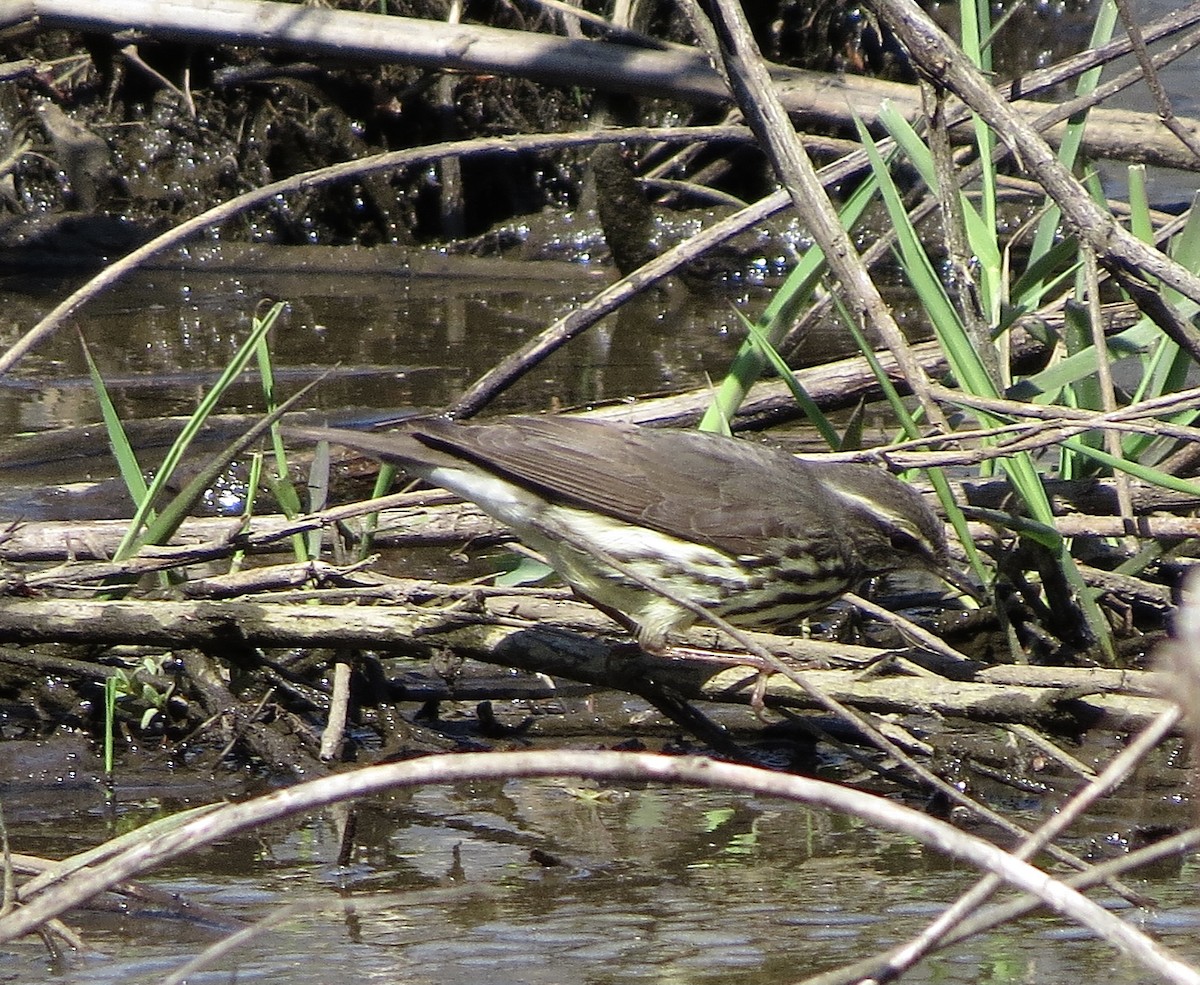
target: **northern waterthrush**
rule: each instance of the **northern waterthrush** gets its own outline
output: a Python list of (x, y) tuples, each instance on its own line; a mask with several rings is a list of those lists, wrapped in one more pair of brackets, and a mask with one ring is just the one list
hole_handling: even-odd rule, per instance
[(545, 558), (577, 594), (623, 623), (648, 650), (663, 650), (668, 633), (684, 630), (697, 619), (696, 613), (646, 586), (654, 583), (744, 628), (777, 628), (819, 609), (871, 577), (908, 567), (936, 569), (946, 563), (946, 543), (942, 524), (915, 490), (876, 466), (797, 459), (785, 452), (746, 441), (693, 431), (654, 429), (564, 417), (525, 417), (483, 424), (459, 424), (428, 418), (391, 432), (365, 433), (336, 429), (296, 429), (294, 435), (339, 444), (392, 464), (477, 504)]

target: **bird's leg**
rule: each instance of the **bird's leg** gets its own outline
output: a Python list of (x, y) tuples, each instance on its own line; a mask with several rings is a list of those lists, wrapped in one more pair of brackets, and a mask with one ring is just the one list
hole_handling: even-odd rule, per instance
[(765, 720), (765, 697), (767, 684), (772, 672), (765, 669), (760, 669), (756, 677), (755, 683), (750, 700), (750, 706), (759, 719)]
[(750, 701), (750, 706), (758, 718), (765, 719), (765, 697), (767, 682), (776, 669), (764, 660), (752, 654), (732, 653), (723, 653), (681, 644), (664, 643), (657, 651), (644, 644), (640, 644), (643, 650), (654, 655), (674, 659), (714, 664), (725, 667), (745, 667), (756, 671), (755, 682)]
[[(730, 738), (726, 729), (710, 719), (684, 699), (673, 694), (666, 688), (639, 674), (638, 679), (620, 682), (623, 689), (637, 694), (649, 702), (667, 717), (699, 739), (723, 757), (742, 762), (753, 762), (752, 758)], [(662, 656), (671, 659), (686, 659), (690, 652), (689, 648), (671, 645), (665, 636), (643, 632), (639, 624), (622, 612), (581, 593), (575, 588), (575, 594), (608, 616), (636, 638), (639, 649), (652, 656)], [(737, 665), (731, 658), (728, 664)]]
[[(670, 659), (693, 659), (732, 667), (749, 666), (758, 672), (749, 704), (758, 718), (765, 719), (765, 697), (767, 681), (771, 673), (777, 669), (764, 651), (763, 657), (737, 654), (722, 655), (709, 650), (700, 651), (695, 648), (670, 643), (665, 632), (650, 631), (626, 614), (596, 599), (572, 586), (576, 595), (604, 613), (636, 637), (638, 645), (645, 653)], [(738, 633), (709, 611), (699, 607), (660, 587), (648, 583), (645, 587), (664, 595), (684, 608), (691, 609), (696, 617), (709, 619), (718, 628), (731, 632), (738, 642), (746, 642)], [(618, 570), (628, 573), (628, 566), (605, 558)]]

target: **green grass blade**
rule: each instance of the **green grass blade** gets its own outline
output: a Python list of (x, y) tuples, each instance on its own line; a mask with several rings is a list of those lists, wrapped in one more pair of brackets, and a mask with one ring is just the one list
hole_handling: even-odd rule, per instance
[(1130, 231), (1144, 242), (1153, 244), (1154, 239), (1154, 230), (1150, 212), (1149, 198), (1146, 180), (1146, 167), (1143, 163), (1127, 167), (1128, 191), (1128, 202), (1131, 212), (1129, 224)]
[[(298, 517), (303, 510), (298, 492), (290, 480), (287, 453), (277, 420), (270, 428), (273, 469), (269, 484), (281, 511), (290, 518)], [(267, 336), (263, 334), (254, 349), (267, 412), (271, 413), (276, 409), (277, 403), (273, 366)], [(311, 560), (318, 556), (310, 553), (311, 537), (297, 533), (291, 538), (293, 554), (297, 561)], [(252, 515), (253, 497), (258, 487), (256, 482), (250, 485), (250, 494), (247, 498), (246, 516)], [(262, 456), (255, 456), (256, 475), (261, 472)]]
[[(756, 323), (774, 348), (781, 342), (803, 306), (810, 303), (826, 267), (824, 253), (814, 244), (806, 252), (778, 290)], [(703, 431), (720, 431), (732, 420), (750, 388), (760, 377), (766, 364), (765, 357), (754, 342), (747, 340), (739, 350), (698, 426)], [(860, 218), (875, 194), (873, 180), (863, 180), (839, 211), (839, 218), (844, 228), (850, 229)]]
[(1032, 311), (1047, 298), (1061, 294), (1074, 276), (1079, 264), (1079, 244), (1075, 237), (1067, 236), (1041, 253), (1031, 256), (1025, 269), (1009, 288), (1010, 302), (1008, 321)]
[(135, 453), (98, 368), (94, 361), (89, 348), (81, 332), (79, 338), (95, 394), (99, 402), (110, 445), (127, 489), (135, 505), (144, 503), (147, 493), (147, 486)]
[[(861, 141), (870, 161), (895, 231), (904, 269), (919, 297), (960, 386), (969, 393), (995, 398), (999, 394), (959, 319), (913, 227), (901, 197), (881, 156), (860, 120), (856, 120)], [(1004, 458), (1001, 464), (1033, 520), (1045, 529), (1028, 533), (1050, 549), (1065, 578), (1077, 597), (1090, 634), (1110, 664), (1115, 659), (1110, 629), (1096, 602), (1094, 593), (1087, 587), (1060, 534), (1044, 532), (1054, 530), (1054, 513), (1040, 477), (1029, 455), (1022, 453)], [(981, 420), (990, 420), (987, 414), (980, 414)]]
[[(980, 272), (988, 274), (979, 286), (989, 308), (998, 305), (999, 272), (1001, 268), (1001, 252), (995, 229), (994, 218), (990, 221), (978, 211), (971, 199), (960, 193), (960, 197), (968, 242), (980, 265)], [(932, 153), (908, 121), (891, 103), (885, 102), (880, 109), (880, 120), (904, 156), (915, 168), (929, 189), (938, 192), (936, 170)]]
[(213, 386), (204, 397), (179, 436), (168, 451), (135, 514), (114, 556), (114, 560), (124, 560), (131, 556), (140, 543), (160, 542), (143, 533), (152, 511), (152, 505), (158, 498), (192, 442), (230, 385), (237, 379), (253, 357), (259, 341), (273, 325), (284, 307), (278, 302), (263, 319), (256, 318), (251, 333)]
[[(1059, 401), (1063, 389), (1095, 373), (1097, 356), (1094, 347), (1089, 346), (1076, 354), (1067, 356), (1040, 372), (1025, 378), (1011, 388), (1008, 395), (1012, 398), (1047, 404)], [(1137, 324), (1107, 339), (1107, 358), (1114, 361), (1128, 356), (1139, 356), (1150, 351), (1161, 337), (1161, 331), (1146, 318)]]
[(1063, 441), (1075, 452), (1093, 459), (1099, 463), (1165, 489), (1195, 497), (1200, 495), (1200, 483), (1176, 476), (1133, 461), (1115, 456), (1098, 447), (1094, 447), (1076, 438), (1068, 438)]
[(748, 338), (759, 351), (765, 362), (773, 367), (775, 371), (785, 383), (795, 400), (826, 443), (833, 449), (839, 448), (841, 444), (837, 431), (809, 395), (790, 368), (778, 353), (763, 330), (739, 312), (734, 311), (748, 332)]
[(323, 376), (304, 387), (269, 414), (257, 422), (240, 437), (213, 456), (188, 484), (163, 508), (158, 516), (146, 528), (144, 536), (134, 542), (137, 547), (146, 544), (162, 544), (173, 535), (181, 523), (188, 517), (207, 489), (215, 482), (230, 463), (241, 455), (325, 377)]
[(994, 397), (999, 396), (996, 388), (965, 330), (913, 226), (900, 194), (883, 159), (861, 120), (856, 120), (861, 141), (867, 154), (896, 235), (897, 246), (906, 275), (931, 323), (959, 384), (972, 393)]

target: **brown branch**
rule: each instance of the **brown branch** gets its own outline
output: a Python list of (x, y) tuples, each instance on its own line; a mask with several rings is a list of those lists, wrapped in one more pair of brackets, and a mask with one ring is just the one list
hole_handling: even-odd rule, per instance
[[(505, 616), (402, 605), (359, 606), (252, 602), (73, 602), (10, 600), (0, 610), (0, 643), (87, 643), (93, 645), (139, 644), (172, 648), (317, 647), (373, 649), (426, 658), (447, 650), (471, 659), (629, 691), (631, 681), (653, 680), (681, 698), (749, 704), (759, 668), (740, 664), (722, 669), (709, 663), (650, 656), (630, 647)], [(831, 698), (854, 707), (883, 714), (910, 712), (914, 709), (987, 721), (1012, 721), (1074, 728), (1101, 727), (1121, 729), (1139, 727), (1167, 706), (1161, 699), (1106, 693), (1107, 678), (1076, 679), (1074, 688), (947, 680), (935, 677), (864, 677), (852, 670), (805, 670)], [(767, 701), (789, 707), (818, 707), (812, 697), (777, 673), (767, 683)], [(845, 645), (794, 641), (810, 653), (845, 654)], [(849, 652), (880, 657), (885, 651), (853, 647)], [(19, 659), (19, 651), (0, 651), (0, 660)], [(488, 606), (495, 613), (511, 609), (501, 602)]]

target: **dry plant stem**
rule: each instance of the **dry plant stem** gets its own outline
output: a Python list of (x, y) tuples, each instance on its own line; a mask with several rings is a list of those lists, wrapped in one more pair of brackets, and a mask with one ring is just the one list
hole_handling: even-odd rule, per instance
[(352, 667), (348, 659), (342, 654), (335, 663), (329, 710), (322, 735), (318, 758), (329, 763), (338, 757), (343, 743), (350, 698), (350, 686)]
[(1200, 157), (1200, 142), (1175, 116), (1170, 101), (1160, 80), (1152, 60), (1149, 55), (1141, 29), (1129, 6), (1128, 0), (1114, 0), (1119, 15), (1125, 28), (1138, 63), (1144, 75), (1146, 84), (1154, 99), (1159, 116), (1163, 123), (1193, 155)]
[[(1087, 93), (1055, 105), (1036, 118), (1034, 125), (1039, 131), (1048, 130), (1057, 124), (1098, 105), (1104, 100), (1136, 83), (1142, 77), (1138, 70), (1130, 70)], [(804, 331), (809, 323), (820, 323), (832, 303), (832, 297), (826, 296), (818, 301), (798, 322), (780, 346), (781, 352), (789, 352), (793, 336)], [(868, 268), (894, 248), (895, 235), (889, 232), (882, 235), (861, 255)], [(1196, 32), (1170, 50), (1155, 56), (1155, 65), (1165, 65), (1200, 44), (1200, 32)], [(955, 182), (943, 183), (943, 187), (963, 187), (980, 176), (983, 166), (977, 161), (973, 161), (964, 168), (954, 169)], [(1044, 194), (1042, 187), (1034, 181), (1008, 176), (999, 176), (1001, 185), (1031, 196)], [(1155, 242), (1162, 243), (1181, 228), (1187, 214), (1181, 217), (1162, 215), (1162, 225), (1156, 228)], [(943, 126), (948, 132), (951, 126), (957, 127), (967, 121), (969, 110), (956, 103), (952, 108), (942, 110), (946, 117)], [(910, 216), (915, 227), (933, 208), (934, 204), (926, 198), (911, 211)], [(1105, 204), (1116, 214), (1128, 215), (1128, 204), (1111, 200)], [(1064, 301), (1060, 298), (1037, 312), (1035, 316), (1043, 318), (1050, 312), (1060, 309)], [(1000, 162), (1008, 151), (999, 143), (992, 151), (993, 162)], [(848, 150), (843, 160), (861, 162), (862, 154)], [(1055, 71), (1051, 76), (1059, 82), (1070, 73)], [(880, 151), (890, 146), (890, 141), (879, 141)], [(989, 353), (994, 346), (990, 342), (982, 351)]]
[[(1104, 66), (1133, 51), (1133, 42), (1127, 37), (1115, 39), (1097, 48), (1090, 48), (1047, 68), (1028, 73), (998, 89), (1006, 99), (1028, 98), (1078, 76), (1093, 68)], [(1169, 13), (1145, 27), (1141, 33), (1144, 41), (1152, 43), (1179, 33), (1200, 22), (1200, 3), (1193, 3)]]
[(88, 301), (102, 293), (149, 258), (278, 195), (284, 195), (350, 178), (450, 157), (495, 154), (502, 156), (526, 151), (578, 147), (628, 140), (654, 140), (676, 142), (745, 136), (744, 128), (715, 127), (711, 128), (633, 128), (616, 131), (588, 131), (580, 133), (534, 135), (466, 140), (388, 153), (305, 172), (252, 190), (187, 220), (110, 265), (61, 302), (0, 357), (0, 373), (8, 372), (32, 349), (60, 327), (66, 319)]
[[(936, 85), (945, 86), (981, 116), (1035, 176), (1060, 209), (1065, 221), (1081, 242), (1090, 245), (1103, 265), (1127, 288), (1140, 285), (1149, 293), (1151, 284), (1160, 281), (1200, 304), (1200, 278), (1166, 255), (1143, 243), (1118, 224), (1110, 214), (1095, 203), (1033, 127), (999, 96), (950, 39), (913, 0), (878, 0), (878, 8), (910, 53), (916, 67)], [(1173, 339), (1200, 361), (1200, 333), (1190, 327), (1163, 321), (1163, 310), (1147, 311)], [(1139, 300), (1148, 305), (1149, 297)]]
[[(1092, 344), (1096, 353), (1107, 353), (1102, 321), (1098, 264), (1094, 253), (1089, 247), (1081, 246), (1087, 294), (1087, 314)], [(1116, 487), (1121, 516), (1131, 536), (1126, 540), (1126, 548), (1133, 554), (1136, 550), (1136, 543), (1132, 537), (1134, 527), (1129, 475), (1123, 471), (1115, 470)], [(1107, 414), (1112, 414), (1119, 410), (1111, 366), (1107, 358), (1097, 358), (1096, 363), (1098, 384), (1100, 389), (1103, 411)], [(1124, 457), (1119, 434), (1115, 430), (1105, 429), (1103, 435), (1106, 449), (1116, 460)]]
[[(1037, 424), (1009, 425), (955, 434), (956, 439), (996, 437), (1005, 433), (1014, 436), (1008, 441), (968, 451), (938, 452), (911, 454), (905, 449), (944, 440), (942, 436), (910, 440), (885, 449), (874, 449), (871, 454), (887, 462), (893, 468), (927, 467), (933, 465), (970, 464), (1022, 450), (1034, 450), (1058, 443), (1066, 438), (1091, 431), (1104, 429), (1161, 436), (1166, 435), (1194, 442), (1200, 437), (1200, 429), (1167, 423), (1157, 419), (1155, 415), (1168, 413), (1175, 405), (1184, 410), (1197, 393), (1195, 389), (1121, 408), (1110, 413), (1068, 408), (1058, 405), (1051, 407), (970, 395), (935, 385), (931, 390), (938, 399), (954, 404), (1006, 415), (1045, 418)], [(1150, 423), (1137, 423), (1148, 418)]]
[(158, 982), (157, 985), (185, 985), (190, 980), (239, 948), (263, 936), (266, 932), (288, 919), (301, 913), (306, 907), (301, 902), (278, 907), (256, 922), (214, 943)]
[(54, 938), (59, 938), (70, 948), (77, 953), (84, 953), (91, 949), (83, 937), (59, 919), (50, 920), (40, 931), (43, 935), (43, 939), (53, 954), (59, 950), (54, 943)]
[[(133, 842), (147, 840), (148, 831), (143, 829), (137, 834), (132, 836), (128, 833), (110, 839), (95, 847), (69, 857), (45, 869), (20, 887), (18, 894), (21, 903), (27, 902), (46, 890), (80, 872), (120, 855)], [(195, 808), (184, 809), (166, 818), (150, 822), (158, 830), (158, 826), (165, 824), (174, 829), (196, 818), (220, 810), (220, 804), (214, 803)], [(105, 889), (127, 883), (127, 879), (121, 879)]]
[[(182, 917), (185, 912), (190, 919), (208, 922), (214, 927), (241, 925), (239, 920), (230, 921), (219, 909), (191, 901), (183, 902), (178, 893), (153, 887), (144, 883), (125, 881), (113, 887), (113, 892), (127, 900), (152, 907), (160, 913), (177, 913)], [(39, 877), (46, 873), (60, 871), (66, 862), (36, 856), (20, 854), (14, 856), (14, 865), (21, 874)], [(57, 920), (50, 926), (54, 933), (64, 939), (68, 946), (79, 952), (88, 951), (89, 947), (79, 935)], [(22, 887), (23, 894), (31, 882)]]
[[(1079, 112), (1081, 104), (1088, 107), (1100, 106), (1113, 96), (1141, 80), (1145, 74), (1140, 67), (1124, 72), (1105, 81), (1086, 94), (1078, 96), (1046, 111), (1044, 115), (1037, 118), (1035, 126), (1040, 130)], [(1200, 44), (1200, 36), (1193, 32), (1148, 59), (1149, 71), (1154, 72), (1167, 66)], [(1151, 159), (1139, 163), (1153, 163)]]
[(1021, 724), (1006, 725), (1006, 730), (1015, 737), (1032, 745), (1083, 779), (1090, 781), (1097, 775), (1092, 767), (1076, 758), (1029, 726)]
[(615, 23), (604, 17), (590, 12), (562, 0), (534, 0), (535, 5), (556, 12), (563, 18), (565, 28), (572, 37), (584, 35), (574, 33), (581, 24), (585, 23), (599, 31), (609, 38), (642, 47), (656, 49), (664, 49), (668, 46), (659, 39), (636, 30), (623, 23)]
[(127, 61), (152, 78), (156, 83), (177, 96), (183, 104), (190, 118), (195, 122), (196, 116), (196, 109), (190, 91), (181, 90), (169, 79), (160, 73), (142, 59), (136, 45), (130, 44), (123, 47), (120, 53)]
[(16, 885), (12, 854), (8, 838), (7, 826), (3, 809), (3, 803), (0, 801), (0, 853), (2, 853), (2, 867), (3, 883), (2, 902), (0, 902), (0, 917), (4, 916), (13, 908), (16, 898)]
[(879, 333), (930, 420), (942, 431), (950, 431), (940, 408), (928, 395), (928, 380), (919, 363), (912, 357), (910, 347), (859, 255), (846, 229), (842, 226), (805, 149), (777, 95), (740, 3), (735, 0), (710, 0), (711, 19), (717, 35), (720, 59), (724, 64), (734, 98), (817, 244), (846, 295), (845, 304), (858, 320), (865, 335), (872, 328)]
[(1024, 430), (1024, 434), (1017, 432), (1009, 440), (999, 441), (989, 448), (980, 451), (996, 452), (1002, 455), (1011, 455), (1018, 452), (1039, 450), (1060, 443), (1069, 438), (1079, 436), (1098, 429), (1112, 430), (1137, 434), (1160, 435), (1166, 432), (1167, 428), (1158, 429), (1151, 425), (1113, 421), (1106, 421), (1097, 426), (1093, 424), (1062, 422), (1043, 422)]
[(1117, 947), (1155, 974), (1179, 985), (1200, 985), (1200, 975), (1168, 950), (1058, 880), (982, 840), (965, 834), (942, 821), (869, 794), (813, 779), (704, 759), (598, 751), (572, 751), (436, 755), (414, 761), (370, 767), (305, 783), (248, 802), (223, 805), (214, 812), (138, 844), (45, 893), (0, 920), (0, 943), (14, 940), (117, 883), (195, 849), (269, 822), (322, 808), (333, 803), (423, 784), (570, 775), (610, 782), (670, 782), (781, 797), (860, 818), (867, 823), (901, 831), (928, 846), (1002, 876), (1009, 883), (1036, 896), (1056, 912), (1087, 927), (1102, 940)]
[[(1072, 874), (1062, 881), (1075, 888), (1090, 888), (1144, 866), (1174, 858), (1184, 858), (1200, 844), (1200, 829), (1193, 828), (1120, 857), (1095, 865), (1089, 872)], [(1015, 900), (990, 907), (968, 918), (950, 931), (942, 941), (944, 946), (948, 946), (1039, 908), (1040, 904), (1026, 895)]]
[[(1080, 537), (1123, 538), (1129, 533), (1126, 521), (1118, 517), (1087, 514), (1058, 514), (1055, 526), (1064, 537)], [(1137, 516), (1133, 522), (1136, 536), (1154, 540), (1185, 540), (1200, 537), (1200, 519), (1193, 517), (1163, 517)], [(989, 539), (990, 535), (982, 524), (973, 524), (970, 529), (977, 538)], [(1083, 566), (1085, 580), (1113, 575)], [(1153, 595), (1169, 599), (1170, 589), (1161, 585), (1153, 587)], [(986, 512), (968, 506), (969, 516), (976, 518), (985, 516)], [(1000, 512), (998, 518), (1010, 519), (1012, 515)]]
[[(1166, 617), (1176, 604), (1169, 586), (1157, 585), (1136, 577), (1094, 568), (1085, 568), (1082, 572), (1086, 584), (1123, 602), (1130, 602), (1155, 607)], [(1136, 521), (1137, 529), (1141, 530), (1141, 521)], [(1122, 522), (1122, 529), (1128, 529), (1126, 524)]]
[(843, 598), (866, 614), (895, 628), (902, 636), (918, 647), (940, 655), (955, 663), (971, 663), (970, 659), (933, 634), (907, 619), (855, 593), (844, 593)]
[[(1086, 873), (1076, 873), (1063, 878), (1063, 883), (1080, 892), (1095, 887), (1103, 881), (1168, 859), (1184, 857), (1200, 847), (1200, 829), (1193, 828), (1178, 835), (1155, 842), (1146, 847), (1098, 864)], [(940, 945), (946, 947), (1013, 922), (1041, 908), (1041, 901), (1023, 894), (1010, 901), (991, 905), (952, 928)], [(849, 965), (805, 979), (797, 985), (849, 985), (871, 981), (885, 955), (873, 955)]]
[[(1033, 120), (1034, 129), (1046, 131), (1071, 117), (1096, 106), (1142, 79), (1141, 70), (1133, 69), (1110, 80), (1088, 93), (1051, 107)], [(1068, 68), (1081, 70), (1101, 64), (1129, 50), (1129, 43), (1113, 42), (1101, 49), (1084, 53), (1059, 65), (1021, 79), (1021, 93), (1035, 93), (1052, 84), (1057, 84), (1077, 73)], [(1200, 32), (1196, 32), (1152, 59), (1154, 66), (1165, 66), (1200, 44)], [(957, 127), (967, 120), (970, 108), (962, 105), (943, 110), (945, 115), (944, 128)], [(881, 254), (891, 249), (893, 236), (882, 236), (864, 255), (864, 261), (870, 265)], [(982, 166), (974, 161), (962, 173), (958, 183), (943, 183), (946, 188), (971, 181), (979, 175)], [(1173, 329), (1172, 337), (1185, 337), (1190, 330), (1166, 312), (1160, 315)], [(1167, 227), (1156, 234), (1156, 242), (1163, 242), (1186, 216), (1169, 220)], [(993, 161), (1000, 161), (1007, 154), (1004, 145), (999, 143), (992, 152)], [(1191, 24), (1200, 14), (1200, 5), (1195, 5), (1189, 18), (1178, 18), (1183, 24)], [(1009, 99), (1016, 97), (1015, 83), (1000, 90)], [(929, 205), (925, 201), (913, 213), (914, 224)], [(1041, 194), (1042, 186), (1033, 182), (1020, 182)], [(813, 315), (830, 303), (827, 298), (814, 307)], [(1123, 212), (1122, 203), (1109, 203), (1115, 212)], [(989, 343), (982, 351), (986, 354), (993, 348)], [(887, 142), (880, 142), (881, 150)], [(1059, 300), (1052, 307), (1061, 305)]]
[[(1085, 417), (1064, 417), (992, 429), (998, 436), (1007, 432), (1009, 439), (994, 446), (1003, 453), (1011, 453), (1017, 450), (1039, 450), (1058, 443), (1068, 438), (1097, 430), (1159, 437), (1168, 436), (1187, 441), (1196, 441), (1196, 428), (1165, 423), (1151, 418), (1144, 423), (1127, 420), (1129, 407), (1109, 415), (1098, 412), (1083, 412), (1096, 414), (1090, 421)], [(980, 431), (970, 433), (980, 437), (989, 436)], [(991, 449), (979, 449), (990, 454)], [(1056, 410), (1065, 410), (1059, 406)]]
[[(1070, 800), (1029, 838), (1017, 847), (1012, 855), (1024, 861), (1033, 857), (1075, 821), (1088, 807), (1120, 785), (1136, 767), (1170, 732), (1181, 719), (1180, 709), (1174, 708), (1161, 716), (1113, 759), (1107, 768)], [(893, 951), (877, 976), (885, 980), (892, 980), (907, 971), (939, 945), (954, 927), (973, 913), (1002, 885), (1003, 880), (990, 873), (982, 879), (908, 944)]]
[[(1060, 404), (1045, 405), (965, 393), (935, 384), (932, 393), (940, 400), (958, 403), (963, 406), (1001, 414), (1044, 419), (1048, 423), (1062, 425), (1086, 421), (1095, 429), (1110, 424), (1167, 416), (1192, 408), (1200, 398), (1200, 387), (1194, 387), (1165, 394), (1152, 399), (1102, 412), (1080, 408), (1067, 407)], [(1192, 441), (1200, 440), (1200, 428), (1189, 428), (1155, 420), (1156, 433), (1162, 433)]]
[(143, 36), (200, 44), (248, 44), (301, 53), (306, 58), (354, 59), (460, 72), (512, 74), (551, 84), (605, 88), (656, 96), (667, 93), (709, 104), (722, 100), (723, 92), (717, 77), (693, 49), (678, 45), (644, 46), (618, 45), (474, 25), (451, 26), (431, 20), (254, 0), (206, 0), (202, 5), (154, 0), (124, 0), (118, 5), (75, 0), (8, 0), (0, 9), (0, 27), (30, 19), (40, 25), (112, 35), (135, 25)]
[[(996, 92), (1006, 100), (1015, 104), (1018, 99), (1027, 98), (1070, 80), (1086, 70), (1104, 65), (1129, 52), (1129, 41), (1115, 41), (1096, 49), (1089, 49), (1049, 68), (1025, 75), (1018, 81), (998, 88)], [(1134, 68), (1109, 79), (1090, 91), (1059, 103), (1048, 103), (1043, 111), (1042, 104), (1034, 104), (1042, 112), (1031, 118), (1032, 125), (1041, 132), (1090, 108), (1099, 107), (1117, 93), (1141, 81), (1143, 74), (1140, 68)], [(1150, 62), (1155, 69), (1162, 69), (1200, 44), (1200, 37), (1194, 32), (1153, 56)], [(1200, 20), (1200, 4), (1196, 4), (1183, 13), (1189, 16), (1178, 18), (1174, 14), (1157, 23), (1163, 25), (1170, 21), (1174, 24), (1173, 31), (1156, 31), (1155, 36), (1160, 37)], [(969, 118), (970, 108), (956, 104), (947, 112), (947, 124), (955, 132)], [(1167, 163), (1155, 160), (1151, 154), (1144, 154), (1136, 159), (1142, 163)], [(1089, 145), (1086, 136), (1084, 147), (1094, 156), (1097, 148)], [(1183, 162), (1173, 162), (1178, 168)]]
[(994, 386), (1001, 391), (1003, 381), (997, 348), (991, 339), (988, 315), (982, 310), (982, 298), (970, 270), (971, 252), (967, 239), (961, 195), (960, 174), (954, 163), (947, 120), (947, 100), (945, 90), (936, 88), (922, 80), (921, 89), (928, 124), (929, 146), (935, 168), (937, 187), (933, 189), (941, 215), (942, 232), (949, 262), (949, 291), (962, 323)]
[[(961, 436), (963, 440), (973, 437), (987, 437), (1006, 433), (1014, 435), (1011, 439), (972, 449), (949, 451), (916, 452), (878, 448), (856, 453), (836, 453), (848, 461), (873, 461), (885, 463), (892, 471), (939, 466), (970, 466), (1025, 451), (1039, 451), (1059, 444), (1063, 441), (1101, 428), (1110, 428), (1123, 432), (1154, 435), (1165, 433), (1150, 425), (1104, 422), (1097, 424), (1046, 421), (1038, 423), (977, 431)], [(951, 438), (936, 436), (921, 441), (905, 442), (910, 447), (914, 444), (943, 443), (949, 440), (960, 440), (960, 435)]]

